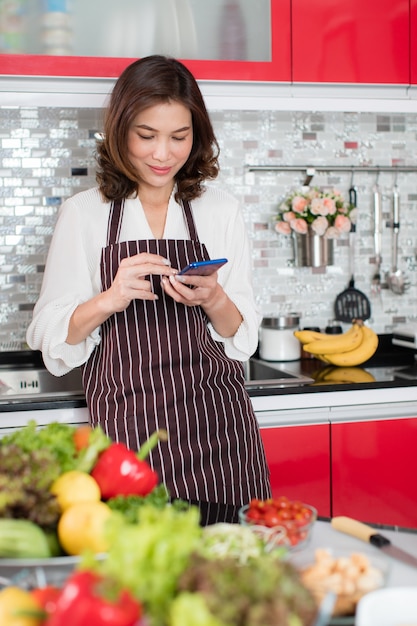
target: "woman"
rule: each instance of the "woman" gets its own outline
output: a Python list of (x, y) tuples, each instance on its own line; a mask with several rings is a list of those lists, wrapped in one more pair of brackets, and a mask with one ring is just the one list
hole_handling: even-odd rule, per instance
[[(159, 443), (148, 458), (173, 497), (201, 503), (202, 523), (236, 521), (237, 509), (254, 497), (265, 498), (270, 495), (269, 474), (257, 423), (245, 388), (242, 363), (256, 350), (259, 319), (253, 300), (249, 246), (244, 223), (235, 198), (204, 183), (218, 175), (218, 146), (200, 90), (192, 74), (177, 60), (156, 55), (138, 60), (125, 69), (115, 85), (106, 114), (104, 138), (97, 146), (97, 188), (80, 193), (63, 202), (49, 251), (42, 288), (27, 335), (29, 346), (41, 350), (46, 367), (57, 377), (80, 365), (92, 425), (100, 424), (108, 435), (136, 450), (156, 429), (167, 429), (168, 441)], [(178, 276), (178, 271), (190, 262), (227, 256), (228, 263), (211, 276)]]

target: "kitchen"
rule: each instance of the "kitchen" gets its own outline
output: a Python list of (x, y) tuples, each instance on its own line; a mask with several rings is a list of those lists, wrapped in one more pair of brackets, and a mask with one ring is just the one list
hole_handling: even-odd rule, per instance
[[(371, 327), (381, 335), (390, 335), (397, 325), (415, 323), (416, 280), (415, 171), (415, 137), (417, 118), (413, 81), (401, 76), (366, 80), (358, 75), (339, 82), (336, 78), (292, 80), (288, 70), (281, 81), (262, 76), (248, 77), (240, 63), (212, 61), (221, 81), (210, 75), (207, 63), (201, 62), (201, 84), (222, 149), (220, 179), (214, 184), (227, 185), (241, 201), (253, 245), (254, 280), (258, 304), (264, 317), (299, 311), (302, 326), (325, 326), (334, 318), (333, 305), (336, 295), (346, 289), (350, 276), (347, 238), (336, 241), (333, 265), (317, 268), (295, 268), (291, 239), (277, 234), (272, 225), (280, 200), (305, 180), (308, 169), (314, 169), (311, 185), (337, 186), (346, 194), (352, 183), (356, 187), (359, 210), (355, 246), (355, 285), (372, 299)], [(25, 351), (25, 332), (40, 287), (42, 271), (59, 204), (63, 198), (94, 184), (94, 135), (100, 130), (102, 107), (112, 83), (102, 63), (86, 65), (87, 78), (80, 79), (67, 69), (68, 78), (59, 78), (59, 63), (52, 57), (46, 77), (37, 77), (42, 56), (35, 57), (27, 72), (19, 68), (26, 55), (17, 55), (13, 60), (13, 72), (5, 66), (1, 83), (1, 133), (3, 190), (0, 205), (2, 220), (2, 301), (0, 305), (0, 345), (3, 352)], [(328, 433), (330, 412), (337, 413), (341, 422), (353, 413), (385, 417), (394, 427), (398, 418), (413, 433), (417, 390), (413, 382), (397, 378), (370, 386), (330, 394), (322, 392), (295, 393), (292, 388), (270, 394), (251, 392), (256, 412), (263, 414), (265, 428), (280, 423), (289, 439), (301, 441), (294, 425), (294, 413), (303, 424), (308, 441), (312, 420), (320, 433), (308, 458), (301, 444), (305, 463), (321, 466), (315, 479), (323, 516), (329, 515), (333, 505), (330, 501)], [(374, 231), (371, 194), (377, 181), (382, 191), (382, 273), (388, 272), (392, 265), (391, 216), (393, 186), (396, 182), (400, 188), (401, 216), (399, 235), (399, 266), (410, 280), (411, 287), (400, 297), (384, 286), (378, 294), (372, 294), (371, 283), (375, 268)], [(386, 365), (390, 372), (376, 368), (380, 375), (394, 378), (391, 370), (413, 365), (414, 350), (404, 350)], [(415, 498), (415, 487), (409, 484), (409, 492), (401, 495), (403, 512), (400, 520), (387, 519), (385, 523), (413, 527), (405, 512)], [(399, 474), (412, 476), (416, 466), (410, 449), (410, 462)], [(289, 10), (289, 2), (271, 2), (271, 11)], [(13, 407), (14, 424), (21, 425), (26, 413)], [(241, 3), (247, 27), (255, 20), (249, 20), (251, 3)], [(65, 398), (69, 421), (74, 419), (74, 406)], [(412, 444), (412, 435), (406, 437), (403, 430), (395, 436)], [(376, 511), (383, 508), (383, 496), (378, 493)], [(271, 170), (253, 170), (251, 166), (271, 165)], [(302, 70), (302, 59), (295, 54), (294, 63)], [(285, 60), (290, 54), (279, 49), (279, 59)], [(400, 29), (402, 45), (408, 45), (408, 39)], [(287, 364), (286, 368), (297, 371), (298, 363)], [(295, 9), (303, 10), (303, 2), (293, 3)], [(287, 171), (289, 165), (298, 166), (300, 171)], [(386, 433), (387, 447), (394, 434)], [(391, 3), (387, 2), (385, 14), (389, 16)], [(221, 3), (212, 3), (218, 14)], [(377, 9), (370, 1), (370, 14)], [(276, 465), (289, 459), (275, 459)], [(287, 33), (288, 21), (281, 26)], [(394, 72), (390, 62), (385, 69)], [(394, 394), (399, 385), (401, 396)], [(407, 3), (396, 3), (398, 9)]]

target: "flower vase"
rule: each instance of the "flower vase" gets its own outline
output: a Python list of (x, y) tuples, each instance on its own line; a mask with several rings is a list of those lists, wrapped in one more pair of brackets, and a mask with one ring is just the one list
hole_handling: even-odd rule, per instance
[(334, 240), (323, 236), (318, 235), (309, 228), (307, 234), (300, 234), (293, 232), (294, 252), (295, 265), (298, 267), (321, 267), (333, 264)]

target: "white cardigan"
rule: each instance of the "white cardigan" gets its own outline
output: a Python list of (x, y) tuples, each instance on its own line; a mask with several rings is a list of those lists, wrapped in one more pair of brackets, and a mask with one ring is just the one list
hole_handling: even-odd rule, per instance
[[(100, 340), (100, 328), (95, 329), (81, 344), (71, 345), (66, 343), (69, 320), (76, 307), (101, 292), (100, 266), (101, 250), (105, 246), (110, 204), (102, 201), (97, 187), (77, 194), (62, 203), (48, 254), (40, 297), (34, 308), (33, 319), (27, 331), (27, 342), (32, 349), (40, 350), (47, 368), (53, 375), (60, 376), (84, 363)], [(243, 321), (236, 334), (230, 338), (222, 338), (209, 326), (211, 334), (216, 340), (224, 343), (226, 354), (231, 358), (244, 361), (256, 350), (258, 339), (258, 330), (261, 319), (254, 300), (251, 273), (251, 249), (244, 222), (237, 200), (227, 193), (214, 187), (207, 186), (202, 196), (191, 203), (196, 227), (200, 241), (206, 245), (210, 258), (226, 257), (229, 261), (218, 273), (218, 281), (242, 314)], [(139, 199), (133, 197), (125, 202), (123, 221), (119, 241), (154, 239)], [(172, 194), (169, 203), (164, 235), (167, 239), (189, 239), (181, 205), (176, 203)]]

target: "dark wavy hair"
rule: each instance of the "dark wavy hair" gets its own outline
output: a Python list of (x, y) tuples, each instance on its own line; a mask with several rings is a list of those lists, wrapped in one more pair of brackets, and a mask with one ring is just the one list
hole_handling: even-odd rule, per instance
[(129, 160), (127, 150), (127, 142), (129, 129), (139, 112), (156, 104), (174, 101), (181, 103), (190, 110), (192, 116), (193, 132), (193, 143), (191, 152), (187, 161), (176, 176), (177, 188), (176, 200), (191, 200), (201, 195), (203, 189), (202, 184), (204, 180), (217, 178), (219, 170), (218, 160), (219, 147), (201, 92), (193, 75), (183, 64), (173, 58), (160, 55), (152, 55), (138, 60), (129, 65), (116, 81), (104, 119), (104, 137), (97, 142), (96, 160), (98, 165), (96, 179), (103, 197), (108, 200), (123, 199), (135, 194), (140, 183), (135, 170)]

